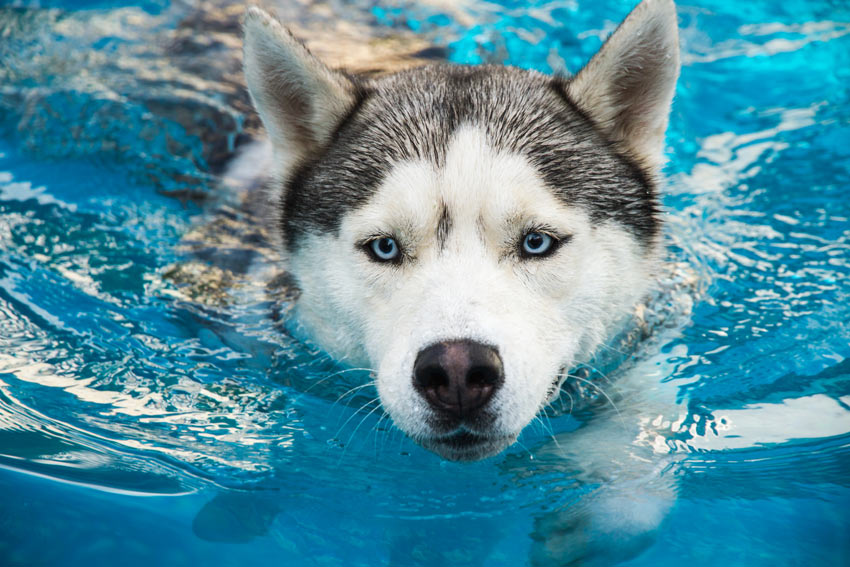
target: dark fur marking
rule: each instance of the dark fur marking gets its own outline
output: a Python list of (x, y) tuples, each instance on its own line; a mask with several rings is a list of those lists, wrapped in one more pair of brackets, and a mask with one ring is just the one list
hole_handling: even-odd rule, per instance
[(303, 233), (337, 231), (343, 214), (365, 204), (395, 164), (405, 160), (426, 160), (441, 167), (452, 133), (464, 122), (484, 128), (493, 147), (525, 156), (560, 199), (571, 205), (584, 208), (595, 222), (615, 221), (627, 229), (646, 247), (655, 240), (660, 230), (659, 207), (649, 178), (628, 156), (623, 156), (563, 91), (563, 86), (549, 76), (508, 67), (492, 66), (471, 67), (435, 64), (376, 79), (363, 88), (369, 90), (346, 120), (338, 126), (333, 143), (297, 170), (287, 188), (284, 206), (283, 227), (289, 248), (297, 247), (299, 238)]
[[(555, 77), (551, 78), (550, 87), (572, 110), (585, 118), (599, 132), (600, 136), (604, 136), (594, 120), (581, 109), (572, 99), (567, 93), (566, 85), (569, 80), (562, 77)], [(656, 190), (655, 185), (649, 176), (633, 157), (626, 154), (618, 150), (613, 144), (609, 144), (609, 148), (619, 154), (633, 170), (634, 175), (641, 180), (648, 192), (654, 195)]]
[(445, 203), (440, 203), (440, 214), (436, 234), (437, 242), (440, 250), (443, 250), (447, 241), (452, 224), (448, 209)]
[(346, 75), (354, 86), (354, 95), (355, 99), (352, 105), (336, 126), (329, 138), (329, 144), (333, 143), (337, 140), (340, 130), (354, 117), (371, 94), (371, 91), (354, 76)]
[(330, 136), (327, 146), (316, 155), (297, 165), (289, 179), (283, 182), (285, 186), (281, 191), (281, 207), (280, 226), (288, 241), (291, 232), (287, 222), (287, 212), (292, 205), (293, 197), (304, 190), (304, 185), (310, 177), (311, 170), (321, 159), (327, 148), (336, 143), (342, 130), (357, 114), (372, 92), (356, 77), (346, 75), (354, 86), (355, 100), (351, 107), (335, 127)]

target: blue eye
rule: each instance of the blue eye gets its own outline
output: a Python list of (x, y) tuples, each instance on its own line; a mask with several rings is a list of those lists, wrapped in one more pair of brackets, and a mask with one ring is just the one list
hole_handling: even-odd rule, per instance
[(397, 261), (400, 256), (400, 248), (394, 239), (389, 237), (383, 237), (370, 241), (367, 246), (373, 258), (374, 259), (381, 262), (388, 262)]
[(557, 241), (550, 235), (540, 232), (528, 232), (523, 238), (521, 245), (521, 255), (525, 257), (538, 257), (546, 255), (554, 250), (554, 245)]

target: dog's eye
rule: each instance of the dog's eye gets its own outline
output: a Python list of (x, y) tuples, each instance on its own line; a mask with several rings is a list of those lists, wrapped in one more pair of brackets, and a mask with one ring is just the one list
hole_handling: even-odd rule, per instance
[(555, 249), (558, 241), (550, 235), (540, 232), (529, 232), (523, 237), (520, 248), (520, 255), (525, 258), (536, 257), (542, 257), (551, 254)]
[(392, 262), (400, 260), (400, 249), (394, 238), (387, 237), (382, 237), (373, 240), (367, 243), (366, 247), (373, 259), (380, 262)]

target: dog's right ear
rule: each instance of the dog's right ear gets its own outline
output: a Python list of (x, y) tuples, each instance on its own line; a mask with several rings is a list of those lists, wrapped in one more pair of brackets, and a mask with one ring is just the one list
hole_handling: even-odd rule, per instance
[(333, 131), (355, 103), (355, 86), (348, 77), (327, 67), (273, 17), (259, 7), (253, 6), (248, 9), (244, 23), (244, 72), (250, 94), (275, 150), (275, 165), (279, 174), (288, 175), (292, 167), (327, 143)]

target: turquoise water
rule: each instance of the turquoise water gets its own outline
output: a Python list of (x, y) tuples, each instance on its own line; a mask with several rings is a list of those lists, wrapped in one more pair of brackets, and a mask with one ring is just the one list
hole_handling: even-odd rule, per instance
[[(414, 445), (383, 419), (371, 392), (346, 393), (359, 379), (289, 337), (271, 314), (287, 309), (287, 297), (269, 297), (262, 284), (241, 280), (227, 301), (199, 301), (171, 276), (176, 265), (201, 258), (218, 267), (246, 253), (225, 241), (193, 247), (192, 231), (234, 209), (215, 159), (241, 139), (243, 111), (196, 79), (172, 72), (152, 46), (188, 13), (181, 3), (54, 2), (0, 7), (0, 503), (0, 565), (182, 565), (197, 561), (212, 565), (526, 565), (537, 528), (554, 511), (580, 505), (586, 489), (577, 472), (547, 458), (551, 430), (563, 441), (583, 422), (615, 415), (604, 402), (570, 416), (554, 414), (502, 456), (475, 464), (447, 463)], [(638, 372), (670, 413), (648, 408), (640, 431), (677, 483), (678, 498), (649, 545), (624, 561), (629, 565), (850, 565), (850, 10), (841, 2), (736, 2), (717, 0), (679, 4), (683, 67), (668, 134), (665, 198), (669, 257), (699, 282), (674, 300), (690, 304), (626, 364), (609, 372), (613, 399), (626, 408), (629, 397), (616, 398), (617, 378)], [(362, 13), (380, 29), (410, 30), (446, 47), (453, 62), (499, 61), (547, 72), (578, 69), (629, 10), (629, 1), (502, 1), (426, 7), (385, 3)], [(206, 119), (217, 132), (223, 143), (204, 137)], [(174, 108), (190, 108), (189, 121)]]

